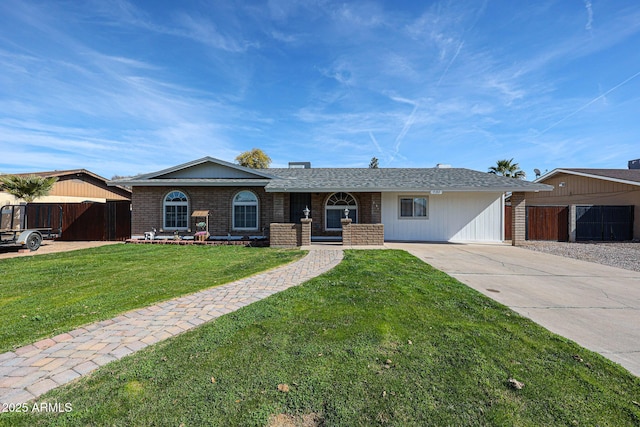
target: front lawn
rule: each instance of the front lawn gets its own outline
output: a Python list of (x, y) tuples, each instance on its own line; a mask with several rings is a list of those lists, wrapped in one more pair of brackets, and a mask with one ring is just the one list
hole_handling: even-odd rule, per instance
[(45, 337), (53, 336), (84, 324), (113, 317), (126, 311), (229, 282), (293, 261), (304, 255), (302, 251), (227, 246), (126, 245), (122, 244), (70, 252), (0, 260), (0, 353)]
[[(485, 426), (631, 426), (640, 424), (640, 380), (608, 360), (546, 330), (402, 251), (348, 251), (339, 267), (315, 279), (248, 306), (191, 331), (103, 367), (90, 376), (50, 392), (39, 400), (71, 405), (73, 411), (56, 415), (5, 414), (0, 420), (3, 425), (72, 425), (275, 426), (293, 420), (311, 425), (344, 426)], [(509, 378), (525, 384), (520, 390), (509, 384)]]

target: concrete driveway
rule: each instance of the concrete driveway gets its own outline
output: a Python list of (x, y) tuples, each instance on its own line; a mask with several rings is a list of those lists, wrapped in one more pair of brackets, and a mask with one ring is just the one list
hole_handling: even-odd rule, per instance
[(634, 374), (640, 377), (640, 273), (583, 261), (536, 252), (508, 245), (387, 243), (386, 247), (407, 251), (489, 297), (509, 307), (548, 329), (608, 358), (624, 367)]

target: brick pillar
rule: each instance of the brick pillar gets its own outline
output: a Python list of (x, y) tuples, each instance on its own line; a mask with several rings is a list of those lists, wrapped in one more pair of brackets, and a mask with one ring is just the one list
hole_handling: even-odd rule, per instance
[(273, 193), (273, 215), (272, 222), (277, 223), (285, 223), (284, 212), (284, 193)]
[(577, 228), (576, 221), (576, 205), (572, 204), (569, 208), (569, 241), (572, 242), (576, 242), (576, 226)]
[(381, 193), (372, 193), (371, 198), (371, 224), (381, 224)]
[(341, 219), (342, 231), (342, 245), (345, 246), (350, 246), (352, 245), (352, 241), (351, 228), (352, 219), (348, 218), (343, 218)]
[(526, 205), (525, 194), (522, 192), (513, 192), (511, 196), (512, 216), (512, 245), (515, 246), (524, 243), (526, 239)]
[(307, 246), (311, 245), (311, 228), (312, 218), (302, 218), (301, 221), (301, 246)]

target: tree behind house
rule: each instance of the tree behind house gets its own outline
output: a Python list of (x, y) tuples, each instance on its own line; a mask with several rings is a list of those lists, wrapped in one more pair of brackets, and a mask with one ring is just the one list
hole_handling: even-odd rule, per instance
[(498, 160), (496, 166), (489, 167), (489, 173), (519, 179), (525, 179), (526, 175), (524, 171), (520, 170), (518, 163), (513, 163), (513, 158), (509, 160), (504, 159), (502, 160)]
[(370, 160), (369, 168), (376, 169), (380, 168), (379, 167), (379, 161), (376, 157), (372, 157), (371, 162)]
[(271, 158), (265, 153), (261, 149), (255, 148), (253, 149), (242, 153), (235, 158), (236, 162), (240, 165), (246, 167), (257, 169), (264, 169), (268, 168), (271, 163)]
[(33, 202), (37, 198), (43, 197), (49, 194), (58, 178), (56, 177), (41, 177), (33, 175), (24, 177), (13, 175), (8, 175), (6, 176), (0, 176), (0, 189), (14, 196), (19, 199), (22, 199), (29, 203)]

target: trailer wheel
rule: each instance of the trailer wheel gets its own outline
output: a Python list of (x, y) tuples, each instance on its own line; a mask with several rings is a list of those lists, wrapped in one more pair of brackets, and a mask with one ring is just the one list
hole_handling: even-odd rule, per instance
[(42, 242), (42, 238), (39, 234), (35, 233), (31, 233), (27, 238), (25, 243), (25, 247), (29, 249), (31, 251), (36, 251), (40, 246)]

